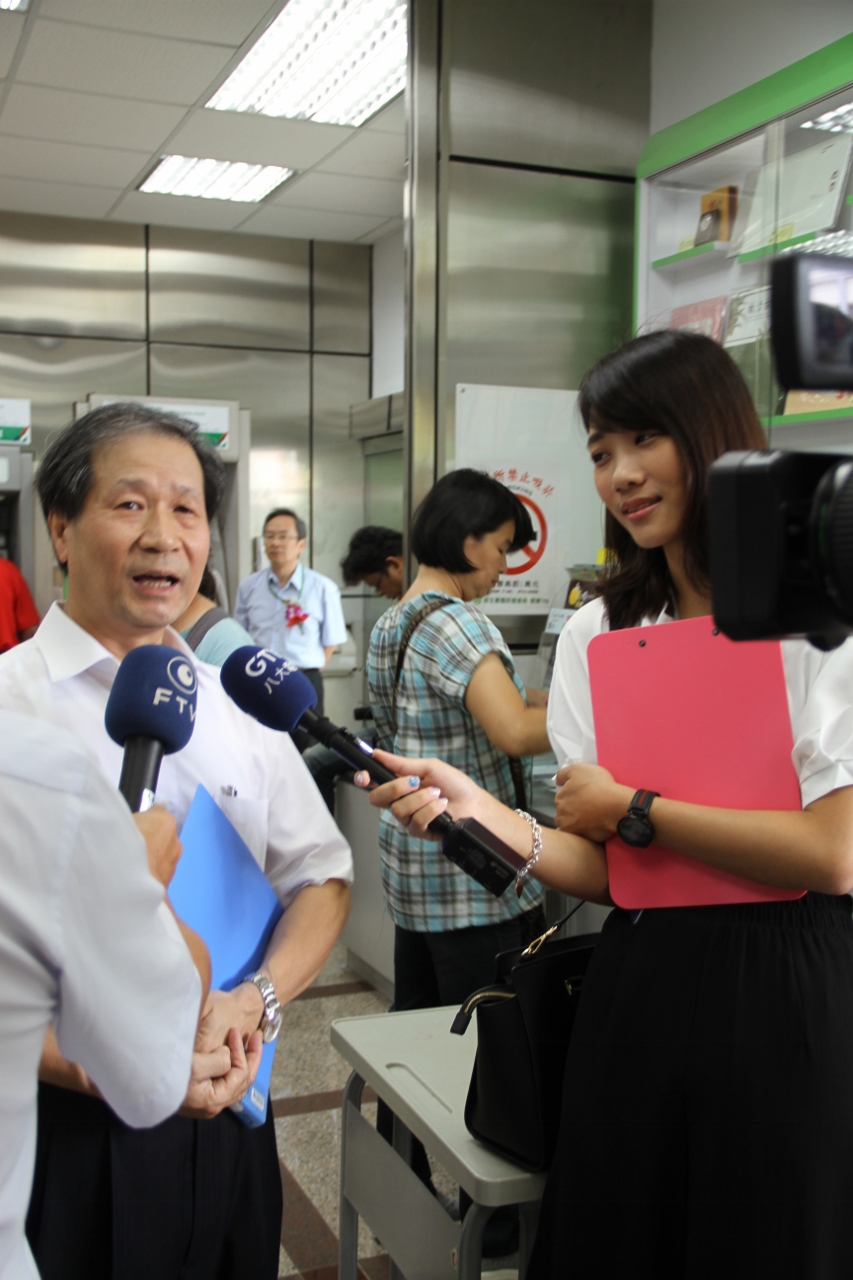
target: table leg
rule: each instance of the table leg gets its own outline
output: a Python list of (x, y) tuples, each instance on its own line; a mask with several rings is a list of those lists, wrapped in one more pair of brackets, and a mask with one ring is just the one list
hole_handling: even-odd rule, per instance
[[(341, 1186), (339, 1220), (339, 1255), (338, 1280), (357, 1280), (358, 1258), (358, 1213), (345, 1195), (345, 1177), (347, 1165), (347, 1130), (344, 1124), (342, 1134), (341, 1167)], [(360, 1112), (365, 1081), (358, 1073), (352, 1072), (345, 1087), (343, 1095), (343, 1115), (345, 1112), (349, 1102)]]
[(463, 1220), (459, 1246), (458, 1263), (458, 1280), (480, 1280), (482, 1261), (482, 1242), (484, 1227), (494, 1210), (472, 1202)]
[[(412, 1162), (412, 1136), (410, 1131), (398, 1115), (393, 1114), (392, 1140), (393, 1151), (410, 1167)], [(403, 1273), (389, 1254), (389, 1280), (405, 1280)]]
[(520, 1232), (519, 1243), (519, 1280), (525, 1280), (526, 1275), (538, 1224), (540, 1205), (540, 1201), (531, 1201), (519, 1205)]
[(410, 1168), (412, 1161), (412, 1135), (409, 1129), (395, 1113), (393, 1117), (392, 1142), (393, 1149)]

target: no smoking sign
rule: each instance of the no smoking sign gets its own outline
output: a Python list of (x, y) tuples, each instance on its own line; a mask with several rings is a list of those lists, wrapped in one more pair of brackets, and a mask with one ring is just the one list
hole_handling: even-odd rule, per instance
[(547, 521), (540, 507), (527, 495), (515, 489), (515, 495), (527, 508), (534, 528), (535, 540), (512, 555), (512, 563), (507, 563), (506, 576), (516, 576), (527, 573), (535, 567), (542, 557), (546, 549), (548, 534)]

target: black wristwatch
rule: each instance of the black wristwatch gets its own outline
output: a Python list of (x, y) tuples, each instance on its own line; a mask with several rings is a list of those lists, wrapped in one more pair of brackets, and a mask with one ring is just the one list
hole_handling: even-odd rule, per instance
[(647, 848), (655, 839), (655, 830), (649, 816), (649, 811), (653, 800), (660, 794), (649, 790), (638, 790), (633, 797), (626, 814), (617, 824), (617, 833), (625, 844), (639, 848)]

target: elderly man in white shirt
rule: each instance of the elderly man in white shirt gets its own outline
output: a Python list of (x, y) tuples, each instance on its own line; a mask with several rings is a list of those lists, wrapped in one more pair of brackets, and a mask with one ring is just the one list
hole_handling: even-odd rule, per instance
[(125, 1123), (136, 1126), (157, 1125), (179, 1107), (188, 1085), (200, 1004), (209, 984), (210, 968), (205, 945), (170, 913), (163, 896), (180, 850), (173, 819), (160, 808), (136, 819), (147, 838), (148, 854), (124, 803), (89, 756), (68, 733), (28, 718), (0, 711), (0, 1002), (0, 1272), (2, 1280), (32, 1280), (36, 1273), (23, 1233), (35, 1152), (37, 1067), (47, 1029), (53, 1023), (61, 1050), (79, 1064)]
[[(86, 415), (56, 439), (41, 462), (37, 485), (56, 555), (68, 576), (67, 602), (53, 607), (35, 637), (0, 659), (0, 704), (72, 729), (95, 754), (107, 779), (117, 784), (122, 754), (102, 726), (105, 704), (119, 661), (133, 646), (151, 643), (170, 644), (195, 664), (199, 680), (196, 726), (188, 747), (163, 761), (156, 796), (182, 823), (199, 782), (204, 785), (246, 840), (285, 908), (258, 973), (229, 993), (211, 992), (200, 1027), (190, 1086), (181, 1113), (144, 1135), (127, 1133), (98, 1099), (73, 1092), (80, 1077), (47, 1038), (41, 1068), (39, 1156), (27, 1231), (45, 1280), (84, 1273), (88, 1280), (217, 1276), (217, 1280), (273, 1280), (277, 1274), (281, 1192), (272, 1116), (260, 1130), (247, 1129), (226, 1109), (246, 1091), (251, 1073), (242, 1046), (255, 1031), (274, 1021), (277, 1008), (309, 985), (324, 963), (347, 915), (351, 855), (290, 740), (251, 721), (223, 694), (216, 670), (198, 662), (170, 626), (195, 595), (208, 552), (209, 524), (222, 490), (222, 465), (187, 422), (137, 405), (112, 405)], [(230, 1067), (222, 1074), (221, 1050), (231, 1047)], [(72, 1151), (74, 1176), (59, 1156)]]

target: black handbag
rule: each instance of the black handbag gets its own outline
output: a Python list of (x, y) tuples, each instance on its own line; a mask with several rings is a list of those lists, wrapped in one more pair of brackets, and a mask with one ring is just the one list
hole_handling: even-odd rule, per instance
[(461, 1007), (450, 1030), (463, 1035), (476, 1011), (478, 1046), (464, 1113), (465, 1124), (471, 1134), (490, 1149), (530, 1171), (546, 1170), (552, 1161), (559, 1124), (565, 1063), (583, 980), (598, 934), (548, 940), (574, 912), (570, 913), (524, 950), (500, 953), (496, 960), (496, 983), (473, 993)]

